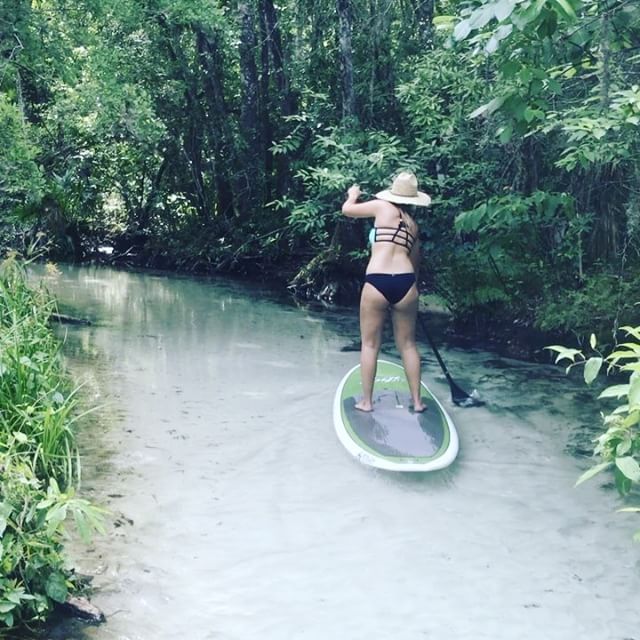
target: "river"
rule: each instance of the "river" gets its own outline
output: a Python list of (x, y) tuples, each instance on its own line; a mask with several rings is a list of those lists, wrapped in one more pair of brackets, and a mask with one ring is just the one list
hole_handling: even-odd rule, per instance
[[(480, 408), (458, 408), (448, 404), (448, 386), (426, 346), (423, 377), (448, 408), (458, 428), (461, 446), (458, 461), (442, 472), (400, 475), (364, 467), (349, 456), (336, 438), (332, 424), (332, 398), (339, 379), (359, 358), (349, 346), (358, 340), (356, 310), (301, 309), (263, 287), (214, 278), (205, 279), (134, 273), (95, 267), (64, 267), (58, 278), (44, 278), (66, 312), (92, 319), (91, 326), (65, 326), (65, 354), (72, 372), (83, 381), (86, 401), (103, 406), (81, 431), (84, 494), (111, 510), (107, 535), (73, 551), (76, 570), (94, 576), (94, 603), (107, 614), (107, 623), (94, 627), (72, 622), (52, 631), (51, 640), (160, 640), (182, 638), (193, 640), (415, 640), (419, 638), (479, 640), (640, 640), (637, 605), (640, 594), (640, 548), (631, 541), (639, 519), (614, 511), (622, 504), (604, 476), (574, 489), (576, 477), (591, 464), (587, 457), (574, 455), (576, 434), (599, 422), (594, 393), (556, 367), (508, 360), (491, 353), (439, 344), (455, 380), (468, 391), (476, 386), (488, 404)], [(387, 356), (395, 356), (390, 338), (384, 343)]]

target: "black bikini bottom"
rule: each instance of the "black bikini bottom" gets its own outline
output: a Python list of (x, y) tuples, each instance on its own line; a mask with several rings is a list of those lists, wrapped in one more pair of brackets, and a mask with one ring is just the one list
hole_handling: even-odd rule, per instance
[(369, 283), (377, 289), (387, 300), (392, 305), (396, 304), (404, 298), (416, 281), (415, 273), (388, 274), (379, 273), (373, 273), (365, 275), (365, 282)]

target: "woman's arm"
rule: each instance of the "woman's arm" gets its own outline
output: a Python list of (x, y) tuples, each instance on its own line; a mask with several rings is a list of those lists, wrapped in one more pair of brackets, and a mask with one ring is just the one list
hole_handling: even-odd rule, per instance
[(347, 198), (342, 207), (342, 212), (345, 216), (352, 217), (375, 217), (380, 210), (381, 206), (384, 206), (382, 201), (375, 200), (359, 203), (357, 201), (361, 193), (360, 189), (358, 185), (354, 185), (348, 189)]

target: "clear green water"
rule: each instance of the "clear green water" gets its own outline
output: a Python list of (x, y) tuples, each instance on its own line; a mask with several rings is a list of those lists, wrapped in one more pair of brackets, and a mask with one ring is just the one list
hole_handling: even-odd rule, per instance
[[(55, 630), (50, 639), (326, 640), (414, 640), (418, 638), (486, 640), (620, 640), (640, 637), (636, 604), (640, 595), (640, 547), (630, 541), (639, 519), (614, 512), (620, 500), (601, 486), (607, 478), (574, 489), (572, 485), (589, 460), (571, 455), (579, 427), (597, 422), (597, 407), (579, 382), (568, 381), (560, 369), (508, 361), (482, 351), (441, 350), (456, 381), (470, 391), (476, 385), (488, 404), (480, 409), (449, 408), (462, 441), (458, 460), (445, 471), (421, 475), (397, 475), (361, 466), (346, 453), (335, 436), (332, 424), (332, 398), (339, 379), (357, 360), (357, 352), (341, 350), (358, 339), (356, 312), (310, 311), (279, 301), (265, 290), (220, 279), (204, 280), (128, 273), (100, 268), (64, 268), (60, 278), (48, 281), (67, 312), (92, 318), (93, 326), (66, 328), (66, 353), (73, 371), (87, 381), (88, 400), (107, 405), (83, 432), (85, 492), (114, 511), (108, 536), (74, 552), (77, 570), (94, 576), (94, 602), (108, 615), (108, 623), (95, 628), (73, 623)], [(424, 375), (433, 391), (447, 401), (448, 388), (426, 347)]]

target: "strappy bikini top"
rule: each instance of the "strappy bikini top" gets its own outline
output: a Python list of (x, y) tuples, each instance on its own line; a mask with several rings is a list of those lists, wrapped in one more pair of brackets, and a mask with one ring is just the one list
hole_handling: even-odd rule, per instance
[(369, 237), (370, 244), (377, 242), (390, 242), (403, 247), (410, 253), (415, 242), (415, 237), (408, 229), (403, 220), (400, 220), (397, 227), (375, 226), (370, 230)]

